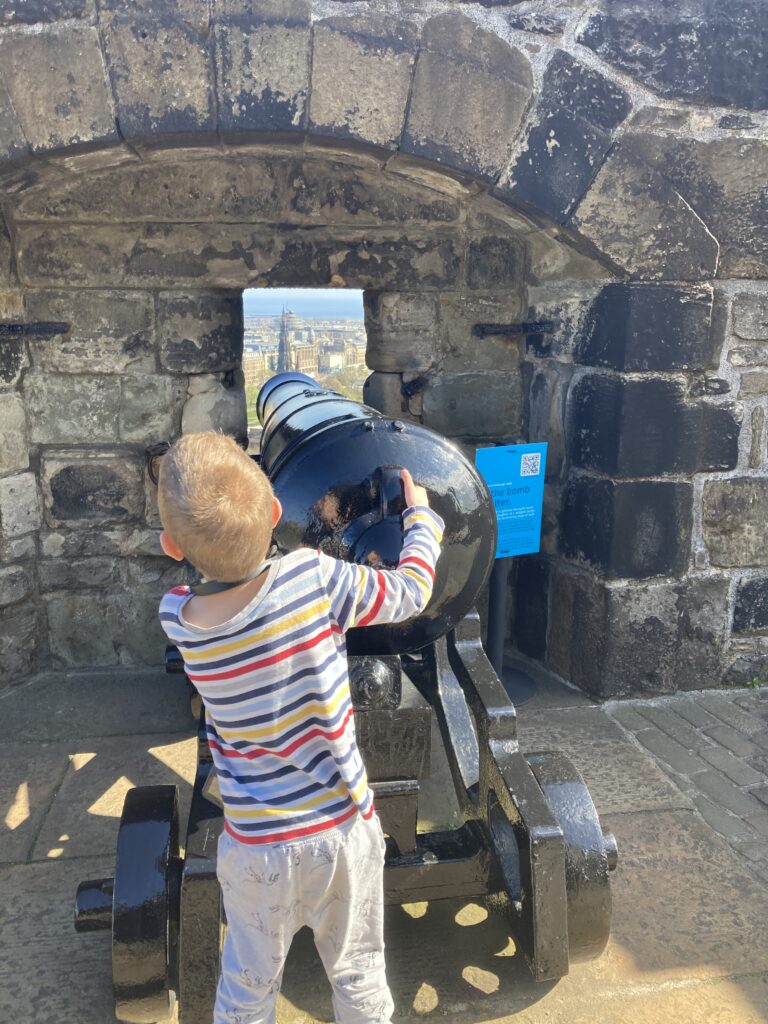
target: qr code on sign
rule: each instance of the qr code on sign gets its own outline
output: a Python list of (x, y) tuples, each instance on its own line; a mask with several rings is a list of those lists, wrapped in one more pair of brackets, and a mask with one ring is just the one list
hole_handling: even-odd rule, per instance
[(520, 473), (521, 477), (532, 476), (538, 476), (540, 473), (541, 453), (531, 453), (529, 454), (523, 454), (521, 458), (521, 469)]

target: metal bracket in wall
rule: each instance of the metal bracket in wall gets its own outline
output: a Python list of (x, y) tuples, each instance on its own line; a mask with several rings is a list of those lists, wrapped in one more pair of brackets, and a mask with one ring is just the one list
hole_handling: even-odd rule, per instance
[(405, 398), (410, 398), (422, 391), (428, 382), (428, 378), (421, 376), (401, 385), (401, 393)]
[(14, 323), (0, 323), (0, 338), (20, 336), (39, 337), (47, 337), (67, 333), (70, 329), (70, 323), (60, 322)]
[(481, 323), (474, 325), (472, 332), (474, 336), (479, 337), (506, 335), (521, 335), (553, 333), (559, 325), (559, 320), (548, 320), (505, 324)]

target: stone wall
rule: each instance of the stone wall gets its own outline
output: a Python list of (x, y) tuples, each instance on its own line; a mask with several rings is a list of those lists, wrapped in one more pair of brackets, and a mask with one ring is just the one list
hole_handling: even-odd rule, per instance
[[(70, 328), (56, 337), (0, 337), (0, 664), (11, 682), (38, 667), (156, 662), (163, 646), (153, 617), (158, 594), (176, 574), (158, 555), (156, 511), (141, 468), (145, 446), (179, 432), (212, 426), (243, 433), (241, 291), (270, 284), (365, 288), (370, 403), (390, 413), (420, 420), (467, 446), (524, 439), (549, 441), (543, 549), (515, 565), (511, 636), (522, 651), (594, 694), (613, 695), (718, 685), (768, 676), (768, 545), (762, 532), (768, 385), (767, 6), (759, 0), (662, 2), (563, 0), (352, 4), (334, 0), (132, 2), (121, 0), (31, 0), (0, 5), (0, 324), (63, 320)], [(475, 337), (475, 323), (556, 319), (555, 332)]]

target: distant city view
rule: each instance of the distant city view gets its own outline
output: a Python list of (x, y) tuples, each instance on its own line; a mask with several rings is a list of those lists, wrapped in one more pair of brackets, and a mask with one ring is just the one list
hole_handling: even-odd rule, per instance
[(361, 292), (312, 289), (258, 289), (244, 292), (244, 341), (243, 368), (245, 379), (249, 426), (256, 426), (255, 400), (261, 385), (274, 373), (295, 370), (313, 377), (325, 386), (358, 400), (362, 399), (362, 386), (369, 372), (365, 363), (366, 340)]

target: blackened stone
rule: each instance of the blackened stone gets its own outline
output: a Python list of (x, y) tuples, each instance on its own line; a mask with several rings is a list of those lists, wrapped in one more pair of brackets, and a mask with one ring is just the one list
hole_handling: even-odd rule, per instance
[(26, 353), (24, 343), (21, 339), (3, 338), (0, 341), (0, 384), (13, 384), (18, 380), (22, 369), (27, 363)]
[(565, 26), (565, 20), (559, 17), (540, 13), (509, 14), (506, 19), (507, 23), (511, 29), (546, 35), (562, 34)]
[(724, 138), (707, 141), (670, 135), (644, 133), (627, 137), (627, 143), (642, 153), (643, 159), (654, 167), (697, 214), (719, 243), (720, 251), (717, 276), (721, 278), (764, 278), (768, 276), (768, 181), (765, 171), (768, 160), (768, 141), (752, 138)]
[(12, 248), (9, 233), (4, 218), (0, 212), (0, 288), (9, 286), (11, 276), (11, 264)]
[[(398, 239), (378, 239), (371, 237), (350, 245), (328, 243), (329, 259), (343, 249), (345, 255), (338, 263), (338, 273), (350, 287), (412, 290), (418, 288), (442, 288), (456, 283), (460, 266), (460, 259), (453, 240), (436, 237), (423, 240), (404, 236)], [(324, 282), (330, 280), (330, 272)]]
[(710, 287), (618, 283), (605, 286), (598, 295), (588, 313), (574, 351), (574, 362), (629, 371), (688, 369), (704, 369), (716, 366), (724, 339), (712, 326), (713, 293)]
[(740, 130), (746, 130), (756, 128), (756, 124), (750, 116), (741, 114), (729, 114), (721, 117), (717, 126), (723, 129)]
[(123, 137), (132, 137), (155, 133), (185, 133), (214, 129), (212, 77), (207, 49), (195, 30), (184, 22), (167, 15), (151, 17), (139, 16), (116, 16), (108, 21), (104, 30), (108, 66), (117, 102), (118, 119)]
[(353, 18), (329, 18), (315, 23), (312, 62), (310, 132), (341, 138), (354, 139), (395, 149), (402, 133), (418, 39), (418, 30), (414, 23), (374, 14)]
[(514, 287), (520, 283), (524, 268), (524, 254), (520, 245), (511, 239), (495, 236), (489, 236), (470, 241), (467, 262), (467, 283), (470, 288), (475, 289)]
[(624, 482), (581, 476), (572, 479), (565, 490), (562, 519), (561, 544), (564, 555), (591, 564), (598, 572), (612, 578), (642, 578), (660, 575), (682, 574), (688, 568), (692, 522), (692, 487), (689, 483), (652, 481)]
[(672, 4), (650, 4), (637, 0), (612, 0), (608, 10), (591, 16), (579, 40), (602, 57), (665, 96), (688, 99), (699, 103), (730, 104), (751, 109), (765, 109), (768, 105), (768, 62), (765, 57), (768, 46), (768, 23), (763, 0), (731, 0), (727, 5), (717, 0), (686, 0)]
[(646, 154), (636, 137), (625, 137), (614, 149), (600, 170), (586, 195), (571, 216), (572, 223), (601, 251), (638, 280), (699, 281), (713, 277), (718, 266), (718, 244), (702, 219), (660, 173), (648, 164)]
[(565, 433), (564, 424), (566, 396), (574, 368), (566, 363), (553, 360), (544, 363), (534, 364), (527, 362), (522, 363), (524, 403), (524, 436), (530, 440), (547, 439), (546, 479), (549, 483), (560, 478), (565, 462)]
[(705, 578), (617, 587), (561, 569), (552, 571), (548, 663), (558, 673), (595, 696), (604, 699), (675, 692), (722, 685), (729, 580)]
[(733, 627), (733, 633), (740, 634), (768, 631), (768, 577), (761, 576), (741, 580), (738, 585), (734, 610)]
[(766, 509), (768, 505), (768, 480), (754, 477), (744, 477), (707, 481), (704, 486), (703, 501), (703, 537), (713, 565), (729, 567), (758, 567), (768, 565), (768, 532), (766, 528)]
[(549, 563), (535, 554), (516, 559), (515, 594), (515, 614), (513, 622), (513, 637), (516, 644), (522, 652), (532, 658), (543, 659), (545, 655), (549, 600)]
[(87, 527), (91, 522), (126, 522), (137, 518), (143, 508), (142, 470), (139, 460), (125, 457), (98, 456), (91, 458), (74, 459), (68, 462), (54, 458), (45, 460), (44, 481), (46, 511), (49, 524), (66, 523)]
[(636, 477), (735, 469), (738, 459), (738, 443), (740, 422), (733, 407), (705, 403), (686, 403), (683, 384), (662, 378), (637, 380), (602, 374), (590, 374), (580, 379), (571, 394), (572, 440), (572, 459), (576, 466), (600, 470), (613, 476)]
[(508, 159), (510, 145), (521, 123), (532, 89), (532, 73), (528, 59), (493, 33), (486, 31), (457, 11), (431, 17), (425, 24), (421, 50), (417, 61), (408, 115), (401, 147), (403, 151), (491, 180), (498, 178)]
[(706, 396), (707, 395), (713, 396), (727, 394), (731, 389), (731, 385), (728, 380), (709, 375), (705, 375), (694, 380), (689, 389), (689, 394), (694, 397)]
[(243, 318), (242, 295), (238, 293), (201, 291), (190, 293), (161, 292), (158, 298), (157, 315), (161, 364), (174, 373), (207, 373), (233, 370), (241, 364), (243, 344)]
[(560, 220), (564, 219), (583, 196), (610, 148), (613, 130), (627, 115), (630, 105), (629, 97), (624, 90), (595, 71), (580, 64), (564, 51), (557, 51), (545, 73), (542, 90), (537, 102), (535, 124), (529, 132), (527, 144), (511, 173), (513, 195)]
[(216, 70), (220, 126), (225, 133), (255, 130), (288, 132), (305, 130), (310, 72), (310, 41), (309, 4), (303, 0), (276, 5), (260, 0), (234, 16), (216, 23), (214, 29)]
[(286, 175), (289, 182), (289, 209), (300, 216), (302, 222), (396, 224), (412, 221), (433, 222), (439, 224), (456, 222), (460, 215), (460, 205), (452, 199), (411, 187), (402, 182), (391, 183), (382, 179), (380, 174), (370, 175), (351, 170), (343, 164), (333, 163), (320, 167), (308, 161), (290, 168)]

